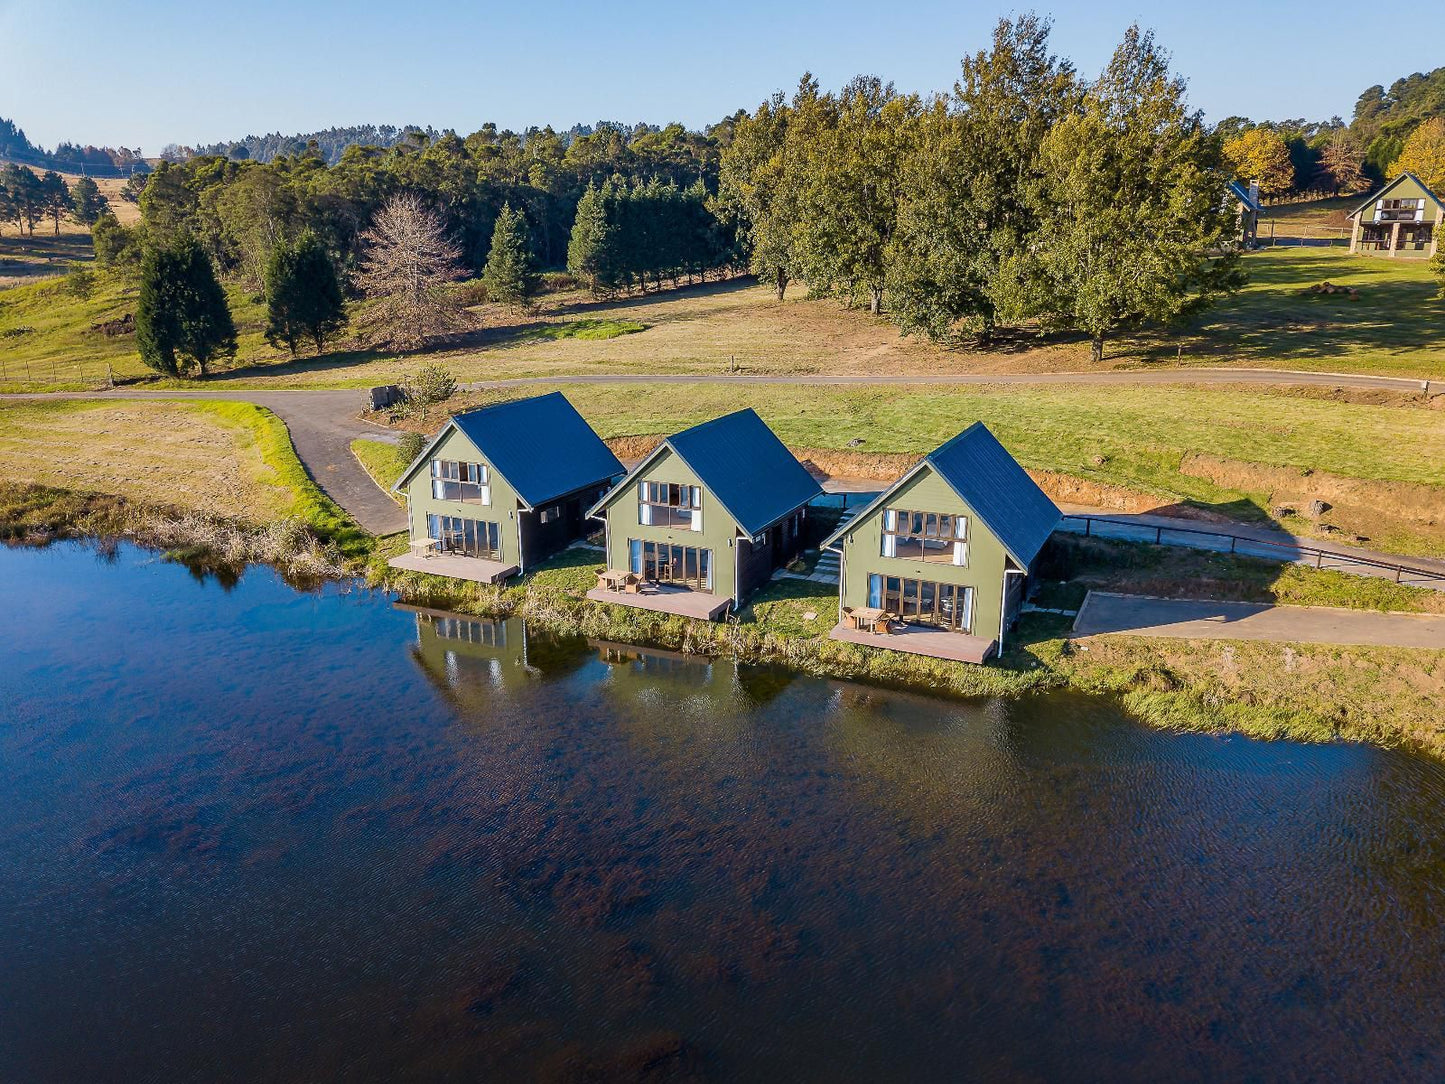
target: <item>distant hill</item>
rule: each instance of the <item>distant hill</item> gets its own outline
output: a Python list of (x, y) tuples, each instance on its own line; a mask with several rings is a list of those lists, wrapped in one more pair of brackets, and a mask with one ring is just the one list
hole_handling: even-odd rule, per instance
[(22, 130), (11, 120), (0, 116), (0, 158), (38, 168), (101, 177), (121, 177), (149, 168), (142, 158), (139, 149), (82, 146), (66, 142), (59, 144), (54, 151), (47, 151), (31, 142)]
[[(419, 133), (431, 141), (445, 134), (429, 126), (359, 125), (291, 135), (272, 133), (262, 136), (250, 135), (238, 140), (195, 147), (168, 146), (162, 153), (163, 158), (175, 160), (193, 156), (212, 155), (266, 162), (281, 156), (300, 156), (313, 144), (323, 160), (332, 165), (339, 162), (346, 149), (355, 145), (387, 148), (406, 142), (412, 133)], [(630, 139), (643, 134), (661, 132), (661, 126), (644, 123), (628, 125), (610, 121), (600, 121), (593, 125), (578, 124), (559, 135), (564, 145), (603, 129), (614, 129)]]
[(404, 142), (413, 131), (434, 138), (439, 134), (432, 127), (377, 125), (359, 125), (346, 127), (336, 127), (310, 133), (287, 135), (272, 133), (260, 136), (250, 135), (238, 140), (187, 148), (169, 147), (161, 155), (167, 158), (212, 155), (249, 159), (265, 163), (282, 156), (298, 156), (306, 152), (313, 142), (323, 159), (329, 164), (337, 163), (346, 149), (353, 145), (391, 147)]
[(1445, 66), (1426, 73), (1416, 73), (1396, 81), (1387, 89), (1379, 85), (1370, 87), (1360, 95), (1355, 108), (1351, 131), (1366, 149), (1366, 162), (1382, 172), (1398, 157), (1407, 137), (1424, 120), (1445, 115)]

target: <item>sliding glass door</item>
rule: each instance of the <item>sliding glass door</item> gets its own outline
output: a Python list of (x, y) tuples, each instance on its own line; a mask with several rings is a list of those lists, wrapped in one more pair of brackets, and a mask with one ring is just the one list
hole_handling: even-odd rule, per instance
[(663, 583), (669, 583), (701, 590), (712, 590), (712, 550), (633, 539), (629, 543), (631, 570), (647, 580)]
[(972, 632), (973, 588), (924, 580), (883, 576), (875, 574), (869, 576), (869, 604), (912, 622), (930, 625), (951, 631)]
[(428, 515), (429, 537), (439, 540), (438, 549), (442, 552), (495, 560), (501, 560), (499, 525), (495, 522), (479, 521), (457, 517)]

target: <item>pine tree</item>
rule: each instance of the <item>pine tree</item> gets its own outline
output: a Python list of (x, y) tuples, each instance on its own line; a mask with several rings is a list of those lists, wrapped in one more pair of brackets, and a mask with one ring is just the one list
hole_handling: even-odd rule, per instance
[(52, 218), (54, 235), (59, 236), (61, 220), (73, 209), (69, 191), (62, 176), (57, 172), (51, 170), (45, 172), (40, 181), (40, 201), (42, 213)]
[(109, 209), (108, 199), (100, 192), (98, 185), (92, 178), (84, 176), (75, 181), (68, 192), (72, 217), (81, 224), (91, 228)]
[(265, 337), (274, 346), (285, 343), (293, 357), (297, 354), (299, 341), (310, 339), (319, 355), (327, 338), (334, 337), (346, 324), (345, 304), (340, 280), (333, 262), (324, 245), (314, 232), (306, 229), (293, 245), (282, 243), (275, 246), (265, 269), (266, 298), (268, 320)]
[(567, 264), (569, 272), (587, 280), (589, 288), (594, 295), (609, 292), (617, 286), (615, 248), (618, 226), (609, 216), (610, 195), (590, 185), (579, 200), (568, 246)]
[(140, 290), (136, 311), (136, 337), (141, 359), (148, 366), (167, 375), (183, 375), (183, 362), (189, 362), (204, 377), (211, 362), (220, 357), (234, 356), (237, 347), (235, 327), (211, 261), (195, 239), (184, 234), (170, 245), (149, 250), (142, 263)]
[(538, 290), (539, 276), (535, 269), (529, 233), (525, 216), (505, 203), (495, 223), (490, 250), (482, 278), (487, 291), (488, 299), (515, 308), (525, 308)]

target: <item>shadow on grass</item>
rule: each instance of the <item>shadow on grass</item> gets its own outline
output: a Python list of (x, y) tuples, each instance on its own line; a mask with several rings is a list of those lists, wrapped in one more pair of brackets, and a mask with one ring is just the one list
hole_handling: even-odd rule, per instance
[[(1282, 249), (1247, 256), (1245, 263), (1251, 282), (1247, 289), (1203, 315), (1192, 329), (1200, 336), (1187, 347), (1191, 354), (1230, 355), (1273, 367), (1294, 359), (1350, 358), (1371, 355), (1393, 358), (1445, 349), (1445, 306), (1423, 260), (1350, 256), (1346, 250)], [(1360, 299), (1351, 302), (1345, 295), (1310, 293), (1309, 286), (1325, 282), (1357, 288)], [(1169, 349), (1161, 347), (1161, 356), (1168, 357)]]

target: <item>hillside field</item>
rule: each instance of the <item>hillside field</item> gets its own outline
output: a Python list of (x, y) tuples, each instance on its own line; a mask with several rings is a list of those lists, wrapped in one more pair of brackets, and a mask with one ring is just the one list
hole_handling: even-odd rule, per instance
[[(490, 305), (475, 310), (479, 327), (431, 350), (461, 380), (596, 373), (919, 374), (1089, 371), (1088, 343), (1068, 336), (1044, 340), (1024, 333), (989, 350), (945, 350), (901, 335), (886, 320), (797, 293), (779, 304), (764, 287), (740, 280), (597, 303), (576, 291), (548, 296), (538, 316), (521, 319)], [(1275, 248), (1246, 256), (1251, 285), (1186, 329), (1111, 342), (1103, 367), (1237, 366), (1344, 371), (1445, 379), (1445, 307), (1423, 262), (1350, 256), (1340, 249)], [(131, 337), (108, 339), (90, 325), (133, 310), (133, 291), (106, 279), (89, 298), (75, 297), (59, 282), (41, 282), (0, 292), (0, 391), (93, 387), (105, 383), (107, 363), (122, 381), (155, 378), (139, 363)], [(416, 368), (420, 361), (356, 347), (293, 362), (263, 342), (260, 296), (234, 286), (228, 291), (242, 341), (236, 364), (213, 379), (244, 387), (346, 387), (395, 382)], [(640, 323), (642, 330), (610, 337), (569, 333), (580, 321)], [(1357, 287), (1360, 300), (1308, 294), (1308, 286), (1324, 281)]]

